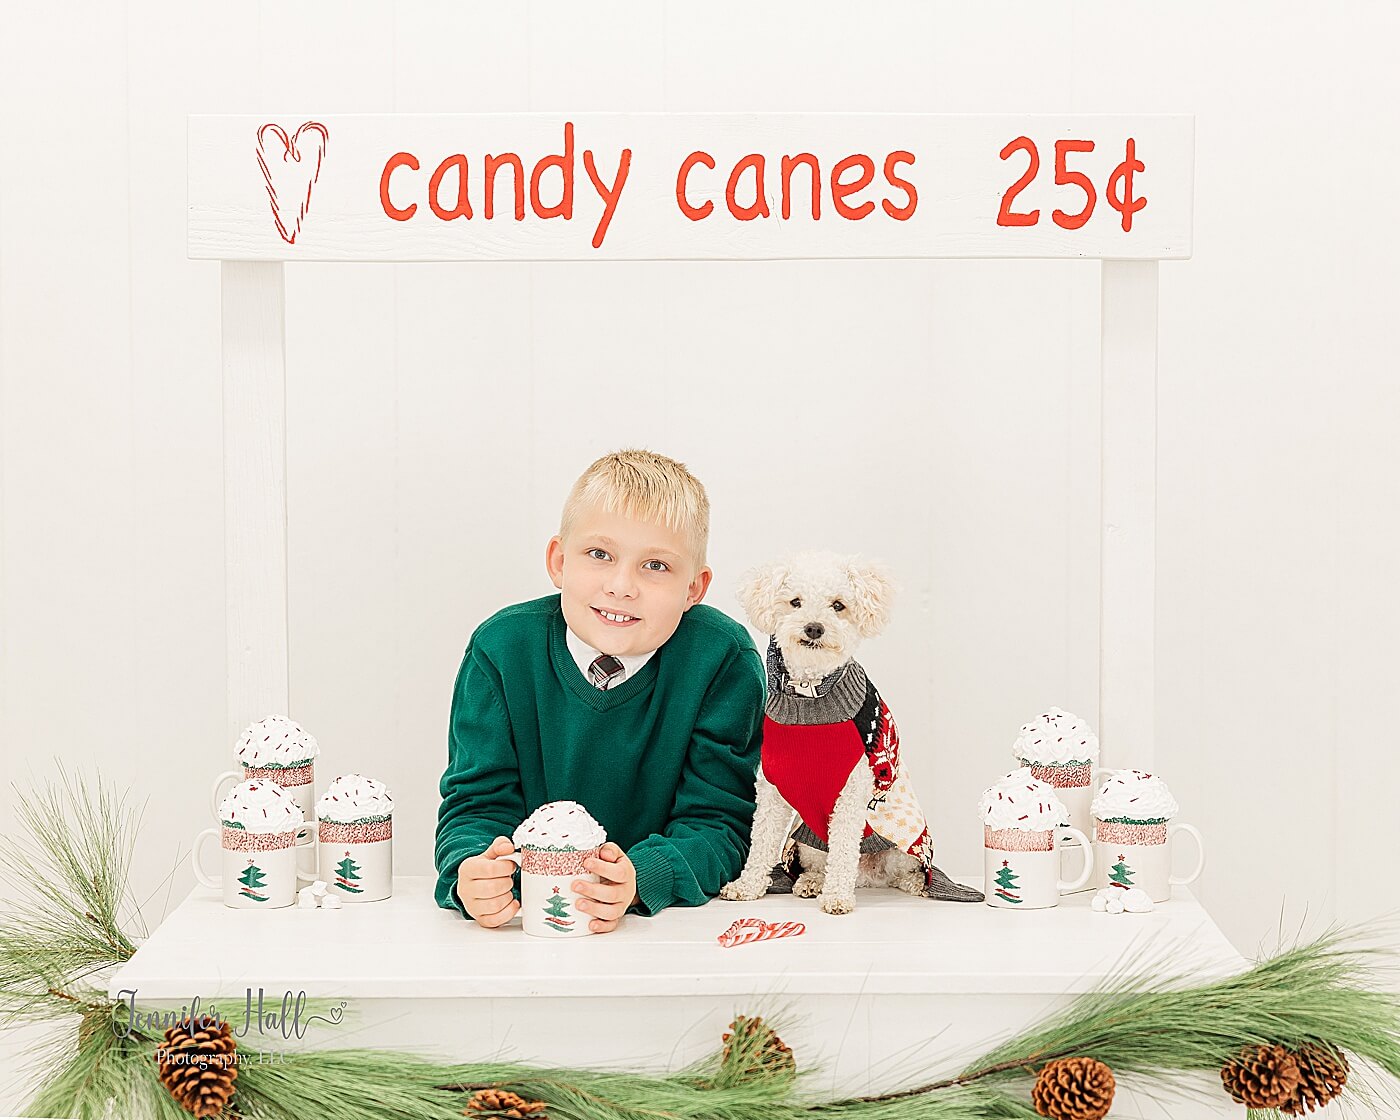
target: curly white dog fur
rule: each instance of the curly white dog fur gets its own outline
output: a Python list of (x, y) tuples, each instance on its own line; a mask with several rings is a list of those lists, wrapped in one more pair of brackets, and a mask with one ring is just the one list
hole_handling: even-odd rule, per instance
[[(879, 634), (888, 621), (892, 584), (882, 566), (855, 558), (811, 552), (753, 571), (740, 587), (740, 598), (753, 625), (771, 636), (768, 654), (769, 694), (751, 850), (740, 877), (720, 891), (723, 899), (752, 900), (767, 892), (771, 871), (792, 836), (802, 871), (792, 887), (794, 895), (817, 898), (827, 914), (849, 913), (857, 887), (889, 885), (915, 895), (959, 901), (982, 901), (981, 893), (952, 882), (932, 864), (933, 843), (906, 770), (901, 769), (895, 723), (853, 655), (862, 640)], [(794, 812), (802, 821), (793, 833)]]

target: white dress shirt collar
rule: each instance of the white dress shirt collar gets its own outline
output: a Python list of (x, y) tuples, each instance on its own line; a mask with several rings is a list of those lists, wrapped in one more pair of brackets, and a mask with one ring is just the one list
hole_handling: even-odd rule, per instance
[[(601, 655), (601, 651), (593, 648), (576, 635), (566, 622), (566, 644), (584, 678), (589, 680), (588, 671), (593, 661)], [(616, 688), (637, 673), (657, 651), (653, 650), (643, 654), (633, 655), (616, 655), (623, 667), (623, 674), (614, 680), (610, 687)]]

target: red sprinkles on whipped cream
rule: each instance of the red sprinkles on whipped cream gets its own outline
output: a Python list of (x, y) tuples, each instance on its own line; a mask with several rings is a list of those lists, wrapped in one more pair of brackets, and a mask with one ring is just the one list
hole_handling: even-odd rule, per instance
[(1148, 772), (1133, 770), (1124, 770), (1117, 772), (1101, 786), (1091, 805), (1091, 814), (1100, 821), (1121, 823), (1127, 825), (1163, 825), (1179, 813), (1179, 806), (1162, 779)]
[[(1012, 752), (1021, 765), (1037, 768), (1036, 777), (1060, 787), (1088, 785), (1089, 770), (1099, 757), (1099, 740), (1089, 724), (1072, 713), (1053, 707), (1047, 712), (1041, 713), (1035, 721), (1023, 725)], [(1075, 769), (1074, 775), (1058, 775), (1064, 780), (1054, 781), (1046, 775), (1062, 766)]]
[(298, 724), (285, 716), (273, 715), (252, 724), (242, 732), (235, 749), (237, 760), (245, 767), (263, 769), (308, 766), (319, 753), (318, 742)]
[(219, 818), (225, 828), (256, 833), (271, 834), (293, 832), (305, 822), (301, 806), (294, 797), (272, 782), (251, 779), (233, 787), (219, 805)]
[(320, 841), (330, 843), (367, 843), (391, 839), (393, 802), (387, 785), (374, 779), (353, 773), (337, 777), (318, 801), (316, 806)]
[(530, 848), (557, 851), (584, 851), (597, 848), (606, 842), (606, 831), (581, 804), (573, 801), (555, 801), (541, 806), (516, 828), (512, 840), (517, 849)]
[(1053, 846), (1052, 830), (1069, 821), (1068, 812), (1052, 786), (1033, 777), (1030, 768), (1022, 767), (1003, 777), (985, 791), (978, 803), (978, 811), (984, 826), (984, 842), (986, 846), (1006, 850), (1050, 850)]

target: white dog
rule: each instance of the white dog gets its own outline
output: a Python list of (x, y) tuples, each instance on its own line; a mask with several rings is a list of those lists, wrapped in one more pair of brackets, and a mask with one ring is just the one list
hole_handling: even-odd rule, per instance
[[(791, 839), (801, 870), (791, 890), (800, 897), (818, 897), (823, 911), (833, 915), (852, 911), (856, 886), (892, 886), (912, 894), (955, 901), (982, 902), (982, 893), (952, 882), (933, 865), (933, 842), (906, 769), (901, 769), (897, 730), (888, 710), (853, 655), (861, 640), (879, 634), (888, 620), (892, 584), (879, 565), (828, 553), (804, 553), (750, 573), (738, 592), (752, 625), (769, 634), (768, 695), (751, 849), (740, 878), (722, 888), (721, 898), (752, 901), (767, 892), (771, 872)], [(794, 811), (801, 821), (792, 829)]]

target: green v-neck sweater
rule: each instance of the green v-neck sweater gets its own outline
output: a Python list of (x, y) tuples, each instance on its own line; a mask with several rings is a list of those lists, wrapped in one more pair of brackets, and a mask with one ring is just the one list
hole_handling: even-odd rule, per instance
[(447, 766), (441, 780), (435, 855), (438, 904), (465, 912), (455, 890), (461, 860), (482, 853), (498, 835), (511, 836), (516, 826), (540, 805), (555, 800), (577, 800), (597, 819), (635, 865), (641, 912), (652, 915), (670, 905), (701, 905), (740, 872), (747, 850), (754, 809), (754, 782), (759, 761), (766, 681), (762, 661), (745, 627), (716, 609), (698, 603), (684, 614), (674, 634), (636, 674), (604, 692), (585, 679), (568, 648), (559, 594), (505, 608), (482, 623), (472, 635), (457, 676), (450, 714)]

